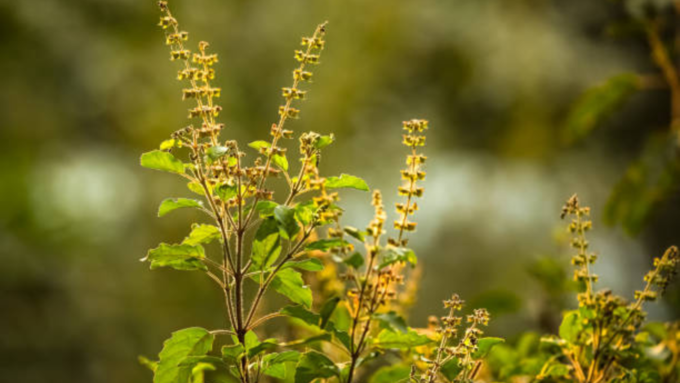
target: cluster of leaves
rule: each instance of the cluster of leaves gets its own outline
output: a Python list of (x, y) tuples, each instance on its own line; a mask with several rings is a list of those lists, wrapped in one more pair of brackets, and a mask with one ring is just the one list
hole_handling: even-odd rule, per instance
[[(501, 339), (481, 337), (480, 326), (488, 324), (488, 314), (481, 308), (467, 318), (471, 323), (454, 348), (449, 345), (461, 320), (450, 313), (439, 332), (410, 328), (394, 303), (408, 270), (418, 262), (404, 234), (415, 231), (416, 223), (409, 220), (418, 208), (416, 201), (425, 191), (417, 183), (426, 177), (422, 167), (427, 158), (416, 150), (425, 144), (426, 120), (404, 121), (404, 143), (410, 150), (398, 192), (406, 200), (396, 206), (398, 217), (393, 224), (396, 234), (383, 243), (386, 215), (379, 190), (372, 194), (376, 214), (365, 231), (340, 225), (339, 188), (369, 191), (367, 184), (358, 177), (347, 175), (323, 177), (319, 168), (321, 151), (334, 142), (334, 136), (309, 132), (299, 135), (299, 168), (294, 172), (282, 143), (295, 135), (283, 125), (301, 114), (295, 105), (306, 96), (300, 86), (312, 78), (311, 66), (319, 63), (326, 30), (325, 23), (318, 26), (312, 36), (302, 39), (302, 49), (294, 53), (299, 65), (293, 72), (293, 84), (283, 89), (278, 121), (271, 126), (269, 141), (261, 140), (248, 144), (257, 157), (250, 163), (236, 141), (219, 139), (225, 127), (216, 120), (222, 108), (215, 103), (222, 91), (211, 85), (218, 57), (207, 52), (208, 43), (200, 42), (196, 53), (185, 47), (189, 34), (181, 30), (166, 1), (160, 1), (161, 22), (173, 60), (183, 63), (177, 78), (188, 83), (182, 97), (196, 103), (189, 111), (189, 118), (198, 122), (176, 131), (155, 150), (142, 154), (141, 165), (146, 168), (173, 173), (186, 179), (188, 189), (201, 198), (172, 198), (162, 201), (157, 215), (163, 216), (180, 209), (196, 209), (206, 214), (209, 223), (195, 223), (181, 244), (161, 244), (142, 258), (153, 268), (203, 272), (223, 291), (226, 311), (225, 329), (209, 330), (197, 327), (176, 331), (165, 343), (156, 362), (142, 357), (141, 362), (154, 371), (154, 383), (257, 382), (274, 378), (288, 382), (308, 383), (318, 379), (355, 382), (361, 366), (385, 354), (404, 356), (404, 365), (416, 359), (418, 365), (399, 376), (404, 380), (414, 377), (420, 367), (427, 369), (427, 383), (439, 378), (449, 381), (466, 381), (474, 377), (483, 357)], [(315, 312), (312, 291), (305, 283), (304, 273), (320, 272), (329, 260), (345, 271), (346, 293), (324, 300)], [(263, 323), (279, 318), (286, 318), (301, 328), (299, 339), (260, 338)], [(261, 313), (267, 293), (272, 290), (286, 297), (292, 304), (265, 315)], [(285, 179), (289, 194), (278, 200), (267, 184), (271, 178)], [(390, 382), (396, 375), (383, 369), (371, 381)], [(218, 249), (219, 259), (211, 254), (211, 242)], [(364, 246), (364, 251), (355, 251), (352, 241)], [(319, 232), (323, 226), (330, 226), (325, 237)], [(456, 297), (455, 311), (463, 307)]]
[(571, 259), (574, 266), (574, 279), (580, 287), (578, 298), (579, 308), (564, 313), (558, 334), (541, 337), (533, 333), (525, 334), (517, 343), (515, 348), (503, 346), (495, 349), (489, 363), (499, 378), (532, 377), (537, 381), (546, 382), (615, 383), (674, 382), (678, 375), (677, 323), (665, 325), (657, 323), (644, 323), (646, 313), (643, 309), (644, 303), (656, 300), (664, 292), (680, 263), (680, 253), (675, 246), (668, 248), (662, 256), (654, 260), (654, 268), (645, 275), (644, 279), (646, 283), (644, 289), (635, 292), (634, 300), (630, 303), (606, 289), (595, 291), (597, 276), (590, 271), (598, 256), (591, 252), (585, 234), (593, 226), (589, 219), (590, 209), (579, 205), (578, 197), (572, 196), (563, 208), (563, 217), (570, 216), (569, 230), (573, 235), (571, 245), (576, 253)]
[(563, 130), (565, 141), (571, 144), (584, 138), (624, 106), (631, 96), (641, 91), (662, 89), (669, 91), (669, 128), (648, 135), (642, 151), (637, 160), (630, 164), (624, 175), (614, 188), (604, 211), (605, 221), (610, 224), (621, 224), (627, 232), (634, 234), (639, 232), (657, 209), (680, 184), (680, 71), (672, 56), (678, 53), (671, 48), (680, 38), (675, 27), (680, 19), (680, 3), (676, 1), (662, 1), (642, 0), (625, 2), (630, 18), (612, 23), (609, 29), (610, 34), (619, 37), (641, 36), (646, 39), (657, 72), (652, 74), (625, 73), (616, 75), (588, 90), (575, 102), (566, 120)]

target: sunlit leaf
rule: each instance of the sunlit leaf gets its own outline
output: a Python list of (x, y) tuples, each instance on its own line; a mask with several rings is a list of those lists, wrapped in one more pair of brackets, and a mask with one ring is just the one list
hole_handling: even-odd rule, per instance
[(148, 251), (147, 256), (141, 260), (151, 262), (150, 268), (155, 269), (161, 267), (170, 267), (179, 270), (206, 270), (207, 268), (200, 260), (205, 257), (204, 248), (200, 246), (194, 246), (186, 244), (176, 245), (162, 243), (156, 248)]
[(369, 191), (369, 188), (365, 181), (360, 178), (342, 173), (340, 177), (328, 177), (326, 180), (325, 187), (328, 189), (346, 188), (350, 188), (365, 191)]
[(161, 217), (175, 210), (183, 208), (191, 208), (189, 207), (202, 208), (203, 206), (203, 202), (197, 200), (185, 198), (169, 198), (162, 201), (158, 211), (158, 216)]
[(192, 224), (192, 230), (187, 238), (183, 242), (183, 244), (191, 245), (193, 246), (201, 244), (208, 243), (216, 239), (219, 239), (221, 235), (220, 229), (213, 225), (207, 224)]
[(156, 150), (142, 154), (140, 161), (141, 166), (151, 169), (175, 173), (180, 174), (184, 174), (184, 164), (170, 153), (165, 151), (157, 150)]
[(212, 348), (214, 337), (209, 331), (201, 328), (194, 327), (181, 330), (173, 333), (171, 338), (165, 341), (163, 348), (159, 355), (159, 362), (154, 375), (153, 383), (186, 383), (191, 375), (192, 366), (180, 366), (180, 363), (186, 358), (190, 356), (199, 356), (207, 354)]

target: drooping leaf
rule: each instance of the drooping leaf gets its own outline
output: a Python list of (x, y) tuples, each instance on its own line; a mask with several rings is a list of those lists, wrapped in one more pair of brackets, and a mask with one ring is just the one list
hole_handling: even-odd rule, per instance
[(293, 302), (304, 305), (306, 307), (311, 307), (312, 301), (312, 293), (309, 286), (304, 285), (304, 282), (300, 273), (292, 269), (288, 268), (279, 271), (271, 282), (271, 287), (276, 291), (285, 296)]
[(605, 83), (592, 88), (585, 92), (573, 106), (567, 118), (564, 130), (564, 135), (567, 141), (571, 143), (580, 139), (586, 136), (599, 124), (615, 112), (639, 87), (639, 80), (637, 75), (628, 73), (624, 73), (610, 78)]
[(279, 226), (280, 232), (282, 237), (286, 239), (292, 239), (299, 232), (300, 228), (299, 224), (295, 218), (295, 209), (282, 205), (278, 205), (274, 210), (274, 216)]
[(160, 144), (159, 149), (164, 151), (176, 148), (182, 147), (182, 142), (181, 140), (171, 139), (167, 139), (169, 140), (165, 140)]
[(151, 169), (169, 172), (179, 174), (184, 174), (184, 164), (170, 153), (165, 151), (157, 150), (152, 151), (142, 154), (140, 161), (141, 166)]
[(285, 171), (288, 171), (288, 165), (289, 167), (288, 161), (285, 155), (281, 155), (277, 154), (272, 156), (272, 162), (281, 169)]
[(379, 267), (382, 268), (386, 267), (395, 263), (401, 262), (410, 264), (414, 268), (417, 264), (417, 258), (414, 252), (410, 249), (402, 247), (391, 247), (391, 246), (386, 249), (386, 253)]
[(333, 134), (322, 136), (321, 136), (315, 141), (313, 145), (315, 149), (322, 149), (334, 142), (335, 138)]
[(312, 200), (301, 203), (295, 206), (295, 218), (299, 221), (304, 225), (309, 225), (313, 221), (315, 213), (317, 208)]
[(388, 328), (392, 330), (392, 331), (405, 333), (408, 332), (408, 327), (405, 319), (394, 311), (388, 311), (390, 312), (375, 314), (374, 316), (381, 324), (381, 328)]
[(325, 187), (328, 189), (346, 188), (350, 188), (364, 191), (368, 191), (370, 190), (368, 186), (365, 181), (358, 177), (345, 174), (341, 174), (340, 177), (328, 177), (326, 180)]
[(264, 218), (268, 217), (273, 216), (275, 208), (279, 205), (275, 202), (271, 201), (258, 201), (257, 205), (256, 205), (255, 209), (259, 214), (260, 218)]
[(261, 140), (257, 140), (259, 141), (255, 141), (248, 144), (248, 146), (257, 150), (259, 150), (263, 148), (268, 148), (272, 145), (269, 142)]
[(153, 372), (155, 372), (157, 368), (158, 364), (158, 361), (153, 361), (148, 358), (144, 356), (138, 356), (138, 361), (141, 365), (146, 367)]
[(280, 255), (281, 251), (281, 245), (278, 226), (275, 220), (271, 218), (264, 220), (259, 226), (252, 244), (252, 255), (253, 269), (258, 270), (266, 269), (272, 265)]
[(330, 378), (335, 376), (339, 376), (339, 368), (328, 357), (316, 351), (309, 351), (303, 354), (302, 354), (296, 366), (295, 383), (309, 383), (318, 378)]
[(179, 270), (207, 270), (207, 268), (200, 260), (205, 257), (203, 246), (194, 246), (186, 244), (173, 245), (162, 243), (156, 248), (149, 250), (147, 256), (141, 260), (151, 262), (150, 268), (155, 269), (161, 267), (170, 267)]
[(502, 338), (492, 337), (485, 337), (478, 340), (478, 349), (471, 355), (475, 359), (481, 359), (487, 356), (493, 347), (506, 341)]
[(227, 201), (234, 197), (238, 194), (238, 189), (236, 184), (232, 185), (226, 184), (222, 184), (215, 187), (214, 191), (217, 195), (222, 201)]
[(419, 334), (410, 328), (406, 333), (392, 331), (389, 329), (383, 329), (378, 335), (378, 336), (374, 341), (374, 346), (385, 349), (407, 349), (424, 345), (433, 342), (427, 336)]
[(213, 225), (207, 224), (192, 224), (192, 230), (187, 238), (182, 242), (183, 244), (195, 246), (200, 244), (209, 243), (216, 239), (219, 239), (221, 235), (220, 229)]
[(380, 368), (373, 374), (369, 380), (369, 383), (400, 383), (408, 380), (410, 375), (411, 367), (406, 365), (399, 364), (395, 365), (389, 366), (384, 366)]
[(563, 320), (559, 328), (559, 336), (563, 339), (571, 343), (573, 343), (577, 341), (582, 328), (581, 323), (580, 316), (578, 311), (570, 311), (564, 314)]
[(211, 161), (214, 161), (224, 156), (228, 152), (228, 148), (227, 148), (223, 146), (212, 146), (207, 149), (206, 154)]
[(165, 341), (163, 348), (159, 355), (159, 362), (154, 375), (153, 383), (186, 383), (191, 375), (192, 366), (180, 366), (184, 359), (190, 356), (199, 356), (206, 355), (212, 348), (214, 337), (209, 331), (202, 328), (194, 327), (177, 331), (172, 334), (171, 338)]
[[(202, 196), (205, 195), (205, 191), (203, 187), (199, 182), (195, 181), (190, 181), (192, 182), (187, 183), (187, 188), (194, 193)], [(209, 191), (212, 195), (212, 192), (209, 186)]]
[(340, 302), (340, 297), (334, 297), (327, 300), (322, 306), (320, 310), (321, 321), (320, 326), (322, 329), (325, 328), (339, 302)]
[(455, 381), (455, 380), (463, 369), (458, 358), (454, 357), (443, 363), (440, 368), (440, 372), (450, 381)]
[(339, 238), (330, 238), (328, 239), (323, 239), (317, 240), (306, 245), (305, 248), (307, 250), (314, 250), (327, 251), (334, 248), (345, 246), (347, 245), (347, 242)]
[(264, 356), (263, 361), (264, 368), (263, 373), (269, 376), (280, 379), (285, 379), (288, 374), (287, 364), (298, 361), (300, 357), (300, 353), (296, 351), (286, 351), (281, 353), (271, 353)]
[(320, 260), (316, 258), (310, 258), (299, 261), (289, 261), (285, 263), (282, 267), (282, 269), (287, 268), (294, 268), (307, 271), (314, 271), (314, 272), (323, 270), (324, 266)]
[(359, 269), (364, 263), (364, 258), (360, 253), (356, 252), (350, 256), (343, 260), (343, 263), (356, 269)]
[(558, 362), (553, 360), (552, 360), (547, 363), (547, 366), (542, 367), (543, 373), (536, 377), (543, 380), (548, 377), (553, 378), (568, 378), (572, 367)]
[(291, 305), (283, 308), (279, 311), (281, 314), (292, 318), (300, 319), (307, 324), (312, 326), (319, 327), (321, 320), (321, 316), (301, 306), (297, 305)]
[(349, 226), (345, 226), (344, 228), (344, 232), (361, 242), (365, 242), (365, 232), (361, 231), (356, 228)]
[(189, 208), (193, 207), (198, 208), (203, 208), (203, 203), (197, 200), (185, 198), (169, 198), (164, 200), (159, 207), (158, 216), (161, 217), (175, 210), (183, 208)]

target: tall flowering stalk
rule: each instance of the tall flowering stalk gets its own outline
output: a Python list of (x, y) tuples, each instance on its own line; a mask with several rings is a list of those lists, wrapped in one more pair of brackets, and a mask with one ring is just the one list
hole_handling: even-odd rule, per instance
[(542, 340), (556, 349), (557, 353), (547, 360), (538, 376), (538, 380), (565, 382), (570, 381), (585, 383), (602, 383), (616, 381), (625, 376), (633, 376), (635, 367), (630, 367), (630, 358), (642, 358), (636, 344), (636, 336), (640, 331), (646, 316), (643, 306), (644, 302), (655, 301), (665, 289), (676, 272), (680, 259), (680, 254), (675, 246), (669, 247), (661, 257), (654, 259), (654, 268), (644, 276), (645, 288), (635, 292), (634, 301), (630, 303), (606, 289), (597, 291), (594, 286), (598, 279), (591, 269), (598, 256), (589, 252), (585, 232), (592, 228), (592, 223), (588, 218), (591, 209), (580, 205), (578, 198), (575, 194), (567, 201), (562, 211), (562, 218), (570, 217), (571, 221), (568, 228), (573, 235), (571, 245), (578, 253), (572, 257), (572, 263), (575, 267), (574, 280), (581, 283), (582, 290), (578, 295), (579, 309), (566, 313), (560, 328), (559, 337), (553, 336), (546, 337)]
[[(195, 208), (206, 214), (207, 222), (193, 224), (187, 237), (179, 244), (162, 244), (150, 250), (144, 259), (152, 269), (163, 267), (204, 273), (224, 292), (225, 328), (210, 330), (194, 327), (177, 331), (165, 342), (158, 361), (141, 360), (154, 371), (154, 383), (181, 383), (215, 381), (259, 382), (265, 377), (307, 383), (319, 378), (352, 382), (360, 365), (368, 361), (368, 349), (381, 352), (432, 343), (431, 339), (401, 324), (404, 320), (388, 308), (404, 278), (402, 264), (415, 264), (415, 256), (403, 234), (415, 230), (415, 224), (407, 219), (418, 209), (414, 199), (423, 195), (423, 188), (415, 184), (426, 176), (421, 168), (426, 158), (415, 150), (424, 144), (427, 121), (413, 120), (404, 123), (404, 142), (411, 150), (399, 192), (407, 200), (397, 205), (396, 235), (385, 245), (381, 243), (386, 217), (380, 192), (372, 194), (376, 215), (365, 232), (340, 226), (339, 189), (370, 190), (362, 179), (350, 175), (324, 176), (319, 168), (321, 151), (334, 142), (334, 136), (308, 132), (299, 134), (298, 168), (289, 165), (288, 153), (281, 143), (296, 136), (287, 121), (300, 117), (299, 102), (307, 96), (302, 86), (314, 76), (311, 68), (320, 62), (320, 55), (325, 46), (326, 22), (317, 26), (312, 36), (303, 38), (293, 56), (299, 65), (292, 71), (292, 85), (282, 88), (283, 103), (278, 109), (278, 118), (269, 130), (270, 138), (249, 143), (256, 157), (251, 161), (238, 142), (222, 138), (226, 126), (217, 120), (223, 108), (215, 103), (222, 91), (211, 84), (215, 77), (216, 54), (208, 52), (208, 42), (199, 42), (195, 52), (188, 48), (189, 34), (182, 30), (165, 1), (160, 1), (161, 23), (172, 60), (181, 62), (177, 78), (185, 83), (181, 98), (193, 102), (187, 116), (193, 123), (176, 131), (155, 150), (142, 154), (141, 164), (145, 167), (177, 174), (186, 180), (188, 189), (202, 198), (169, 198), (160, 203), (159, 217), (182, 208)], [(328, 298), (315, 313), (312, 306), (312, 292), (302, 276), (323, 270), (324, 265), (314, 253), (332, 254), (348, 269), (347, 278), (354, 284), (343, 303), (339, 297)], [(260, 339), (264, 323), (284, 317), (301, 320), (313, 334), (303, 339)], [(263, 313), (265, 298), (271, 290), (286, 297), (292, 304), (268, 313)], [(276, 177), (285, 178), (289, 190), (281, 198), (268, 188), (267, 181)], [(342, 350), (349, 360), (340, 360), (335, 354), (318, 352), (328, 345)], [(349, 314), (347, 327), (335, 319), (343, 306)], [(366, 256), (355, 253), (351, 238), (364, 244)], [(376, 322), (398, 324), (377, 334)], [(225, 336), (221, 350), (213, 350), (216, 336)], [(331, 224), (326, 238), (320, 238), (318, 228)], [(219, 244), (219, 256), (210, 253), (210, 243)]]

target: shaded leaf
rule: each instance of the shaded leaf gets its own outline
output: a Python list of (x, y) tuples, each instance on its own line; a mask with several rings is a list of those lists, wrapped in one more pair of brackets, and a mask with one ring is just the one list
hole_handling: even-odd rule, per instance
[(424, 345), (433, 342), (427, 336), (419, 334), (410, 328), (406, 333), (397, 332), (387, 329), (383, 329), (374, 341), (374, 346), (385, 349), (407, 349)]
[(335, 376), (339, 376), (339, 369), (327, 356), (315, 351), (309, 351), (303, 354), (302, 354), (296, 366), (295, 383), (308, 383), (318, 378), (330, 378)]
[(369, 383), (399, 383), (408, 380), (410, 373), (410, 366), (403, 365), (399, 364), (399, 365), (388, 366), (384, 366), (379, 369), (373, 374), (369, 380)]
[(478, 340), (478, 347), (476, 351), (471, 355), (475, 359), (481, 359), (487, 356), (493, 347), (497, 345), (505, 342), (505, 340), (501, 338), (493, 337), (485, 337)]
[(285, 263), (282, 267), (282, 269), (289, 268), (294, 268), (309, 271), (319, 271), (323, 270), (324, 266), (322, 262), (318, 259), (314, 258), (311, 258), (300, 261), (290, 261)]
[(311, 307), (312, 301), (312, 293), (308, 286), (304, 285), (304, 282), (300, 273), (290, 268), (288, 269), (283, 269), (278, 272), (271, 283), (271, 287), (276, 291), (290, 299), (292, 302), (304, 305), (306, 307)]
[(343, 260), (343, 263), (356, 269), (359, 269), (364, 263), (364, 258), (360, 253), (356, 252), (350, 256)]
[(331, 238), (329, 239), (323, 239), (317, 240), (306, 245), (305, 248), (307, 250), (312, 250), (327, 251), (334, 248), (345, 246), (349, 243), (339, 238)]
[(283, 238), (287, 239), (291, 239), (299, 232), (300, 228), (299, 224), (295, 218), (295, 209), (286, 206), (280, 205), (274, 209), (274, 216), (279, 226), (280, 231)]

